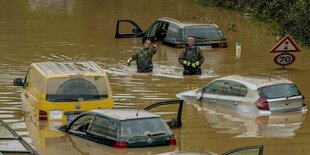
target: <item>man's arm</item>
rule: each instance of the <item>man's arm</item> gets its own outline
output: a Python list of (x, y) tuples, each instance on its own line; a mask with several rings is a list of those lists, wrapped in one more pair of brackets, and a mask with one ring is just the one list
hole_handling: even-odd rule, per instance
[(179, 63), (182, 65), (186, 65), (184, 64), (185, 58), (185, 52), (187, 51), (183, 50), (182, 50), (179, 57)]
[(127, 61), (128, 66), (130, 66), (131, 61), (136, 60), (137, 60), (139, 50), (135, 52)]
[(197, 48), (198, 51), (200, 56), (200, 63), (201, 65), (204, 61), (204, 57), (202, 52), (200, 48)]

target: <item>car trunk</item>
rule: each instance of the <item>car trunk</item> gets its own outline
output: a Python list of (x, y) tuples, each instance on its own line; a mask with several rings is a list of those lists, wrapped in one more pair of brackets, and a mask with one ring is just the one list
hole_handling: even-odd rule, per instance
[(265, 86), (258, 89), (259, 95), (260, 97), (268, 102), (269, 108), (271, 112), (280, 112), (297, 111), (302, 109), (303, 103), (303, 96), (295, 85), (291, 83), (286, 83), (282, 84), (277, 84)]
[(294, 111), (301, 110), (303, 101), (302, 100), (302, 96), (297, 96), (295, 97), (288, 98), (284, 97), (285, 98), (269, 99), (267, 100), (269, 104), (270, 111), (280, 111), (278, 112)]

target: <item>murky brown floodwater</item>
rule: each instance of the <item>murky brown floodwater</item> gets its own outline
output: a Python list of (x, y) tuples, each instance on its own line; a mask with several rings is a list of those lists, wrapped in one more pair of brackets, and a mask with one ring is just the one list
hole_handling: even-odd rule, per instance
[[(30, 63), (41, 61), (74, 61), (93, 60), (108, 72), (113, 91), (118, 107), (125, 106), (133, 107), (144, 103), (148, 104), (163, 100), (174, 99), (176, 93), (200, 87), (216, 77), (242, 73), (271, 73), (289, 78), (297, 84), (308, 101), (310, 97), (310, 49), (302, 49), (302, 53), (297, 53), (297, 62), (285, 70), (281, 70), (271, 61), (274, 55), (267, 52), (277, 43), (266, 27), (244, 18), (242, 14), (234, 11), (217, 8), (202, 8), (197, 6), (194, 1), (186, 0), (158, 0), (154, 1), (138, 0), (94, 0), (90, 1), (82, 0), (0, 0), (0, 118), (5, 121), (43, 154), (121, 154), (125, 153), (134, 154), (151, 154), (176, 150), (209, 150), (220, 153), (233, 148), (248, 145), (265, 144), (265, 154), (310, 154), (310, 116), (297, 113), (262, 117), (246, 116), (228, 111), (216, 110), (189, 104), (185, 104), (183, 119), (183, 128), (174, 130), (178, 143), (177, 148), (163, 147), (119, 150), (58, 132), (47, 124), (41, 123), (39, 127), (34, 125), (28, 116), (21, 111), (20, 88), (12, 87), (13, 78), (24, 76)], [(114, 39), (116, 19), (131, 19), (137, 22), (144, 30), (156, 19), (162, 16), (167, 16), (175, 18), (188, 18), (195, 16), (208, 17), (220, 26), (229, 41), (229, 48), (223, 49), (212, 49), (203, 52), (206, 60), (203, 66), (203, 76), (183, 78), (182, 69), (177, 60), (180, 50), (158, 44), (159, 50), (155, 58), (155, 70), (153, 75), (140, 75), (135, 72), (135, 66), (127, 67), (125, 63), (127, 58), (141, 45), (141, 39)], [(240, 60), (235, 59), (235, 42), (242, 42), (242, 54)], [(228, 32), (228, 25), (232, 22), (237, 24), (238, 32)]]

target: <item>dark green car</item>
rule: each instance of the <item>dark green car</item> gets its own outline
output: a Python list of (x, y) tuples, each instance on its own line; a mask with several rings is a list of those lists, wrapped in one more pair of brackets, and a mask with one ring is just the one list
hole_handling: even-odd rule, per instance
[[(157, 103), (150, 106), (145, 109), (147, 110), (129, 109), (98, 109), (89, 111), (82, 113), (67, 125), (62, 126), (60, 130), (74, 135), (106, 145), (113, 146), (117, 148), (138, 147), (160, 146), (165, 145), (176, 145), (176, 140), (170, 128), (171, 127), (181, 127), (181, 116), (183, 101), (178, 100), (176, 101), (170, 101)], [(148, 111), (145, 111), (161, 105), (166, 105), (168, 104), (179, 104), (178, 118), (168, 122), (163, 119), (162, 116)]]

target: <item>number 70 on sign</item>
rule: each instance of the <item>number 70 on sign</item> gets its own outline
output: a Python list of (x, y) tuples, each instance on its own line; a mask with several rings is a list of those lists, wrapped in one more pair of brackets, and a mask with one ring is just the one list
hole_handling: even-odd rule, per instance
[(293, 54), (287, 53), (280, 53), (282, 54), (278, 54), (274, 59), (274, 62), (279, 65), (284, 66), (292, 64), (295, 60), (296, 58)]

